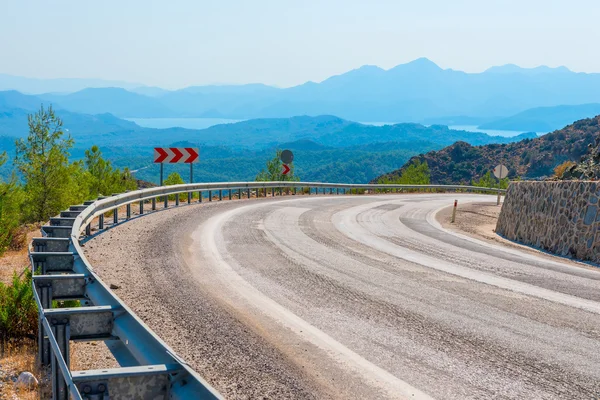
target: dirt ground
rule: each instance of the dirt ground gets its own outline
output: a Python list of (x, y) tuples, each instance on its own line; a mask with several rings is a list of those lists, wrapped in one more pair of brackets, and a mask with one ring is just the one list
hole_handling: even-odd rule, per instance
[(439, 212), (436, 216), (437, 219), (444, 228), (469, 235), (476, 238), (511, 244), (511, 243), (496, 235), (495, 230), (497, 220), (500, 213), (501, 207), (496, 205), (495, 202), (474, 203), (458, 204), (456, 214), (455, 222), (451, 224), (452, 207), (448, 207)]
[(472, 237), (477, 239), (515, 249), (546, 258), (550, 260), (559, 258), (563, 261), (571, 262), (575, 266), (580, 267), (597, 269), (597, 266), (591, 266), (585, 263), (552, 254), (532, 247), (508, 240), (496, 234), (495, 230), (497, 221), (501, 210), (501, 206), (497, 206), (495, 202), (478, 202), (462, 204), (458, 203), (455, 222), (451, 224), (452, 206), (443, 209), (436, 214), (436, 219), (445, 229)]

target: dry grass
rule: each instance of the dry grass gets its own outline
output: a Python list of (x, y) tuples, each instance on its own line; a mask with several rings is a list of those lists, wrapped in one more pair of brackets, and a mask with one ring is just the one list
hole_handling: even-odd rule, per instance
[[(0, 399), (21, 399), (25, 400), (43, 398), (48, 398), (48, 384), (41, 384), (40, 390), (24, 391), (16, 391), (13, 384), (12, 378), (16, 378), (22, 371), (28, 371), (34, 374), (40, 382), (43, 375), (36, 364), (37, 347), (37, 343), (33, 341), (26, 341), (19, 345), (7, 344), (4, 353), (0, 355), (0, 381), (3, 385), (0, 389)], [(7, 283), (11, 283), (14, 272), (21, 273), (29, 264), (27, 246), (17, 251), (9, 250), (0, 258), (0, 282)], [(39, 226), (32, 226), (27, 233), (27, 243), (31, 242), (32, 238), (41, 236)], [(43, 396), (41, 390), (45, 391)]]
[[(38, 368), (36, 360), (37, 346), (34, 341), (28, 341), (16, 346), (7, 343), (4, 353), (0, 359), (0, 395), (0, 399), (16, 399), (23, 400), (44, 399), (49, 397), (51, 389), (47, 380), (39, 378), (46, 375)], [(26, 371), (30, 372), (34, 374), (40, 383), (37, 389), (29, 390), (24, 389), (20, 390), (14, 387), (14, 382), (20, 373)]]
[[(15, 271), (20, 274), (29, 264), (27, 246), (17, 251), (13, 250), (8, 250), (0, 259), (0, 282), (9, 283), (12, 281), (13, 274)], [(32, 238), (41, 236), (39, 225), (36, 227), (32, 227), (27, 234), (27, 244), (31, 242)]]

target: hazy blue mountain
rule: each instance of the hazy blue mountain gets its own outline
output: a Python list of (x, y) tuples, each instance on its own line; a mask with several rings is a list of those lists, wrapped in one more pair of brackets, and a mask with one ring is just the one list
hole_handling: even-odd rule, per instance
[[(95, 142), (99, 144), (102, 143), (101, 136), (105, 140), (109, 140), (109, 137), (103, 137), (102, 135), (114, 134), (119, 131), (119, 135), (124, 137), (142, 128), (132, 122), (120, 119), (110, 114), (101, 114), (93, 115), (74, 113), (63, 110), (57, 110), (57, 113), (63, 121), (63, 125), (64, 131), (74, 137), (78, 142), (85, 143)], [(18, 137), (26, 137), (28, 133), (28, 121), (27, 116), (34, 111), (19, 109), (12, 109), (10, 110), (0, 110), (0, 135), (4, 135)]]
[(552, 73), (570, 73), (571, 71), (567, 68), (563, 66), (558, 67), (554, 68), (546, 66), (540, 66), (532, 68), (523, 68), (518, 66), (514, 64), (507, 64), (502, 66), (495, 66), (490, 68), (485, 71), (487, 73), (512, 74), (525, 74), (532, 75)]
[[(121, 132), (124, 136), (127, 131), (134, 131), (142, 128), (132, 122), (118, 118), (108, 113), (93, 115), (72, 112), (54, 106), (57, 115), (63, 120), (63, 128), (77, 140), (91, 138), (101, 134), (116, 132)], [(39, 110), (41, 104), (48, 106), (53, 103), (48, 100), (44, 100), (36, 96), (22, 94), (16, 91), (0, 91), (0, 136), (25, 137), (28, 133), (27, 116)]]
[(93, 114), (110, 113), (120, 117), (172, 117), (177, 114), (154, 98), (131, 92), (121, 88), (89, 88), (74, 93), (63, 95), (55, 95), (47, 94), (38, 96), (44, 100), (49, 101), (67, 110), (80, 113)]
[(15, 90), (29, 94), (56, 93), (69, 93), (92, 87), (119, 87), (127, 89), (131, 89), (142, 86), (141, 84), (121, 81), (117, 81), (98, 79), (81, 79), (75, 78), (53, 79), (43, 79), (23, 77), (4, 74), (0, 74), (0, 90)]
[(245, 119), (252, 116), (268, 117), (267, 113), (261, 116), (261, 108), (270, 103), (276, 102), (281, 93), (280, 89), (260, 84), (247, 84), (249, 85), (201, 86), (195, 86), (167, 93), (160, 97), (160, 102), (170, 109), (176, 111), (181, 117), (193, 117), (228, 118), (232, 115), (239, 116), (231, 119)]
[(96, 113), (109, 112), (120, 117), (207, 117), (237, 119), (284, 118), (299, 115), (336, 115), (342, 118), (357, 121), (398, 121), (407, 122), (444, 121), (456, 116), (487, 120), (515, 114), (531, 108), (592, 103), (600, 103), (600, 74), (575, 73), (563, 67), (555, 68), (543, 67), (523, 68), (513, 65), (493, 67), (481, 73), (469, 73), (441, 68), (429, 60), (422, 58), (387, 70), (374, 66), (365, 66), (327, 79), (319, 83), (309, 82), (294, 87), (281, 89), (260, 84), (195, 86), (175, 91), (166, 91), (156, 88), (137, 88), (133, 94), (115, 89), (90, 89), (67, 96), (41, 96), (53, 100), (65, 108), (77, 112)]
[(44, 101), (38, 97), (29, 95), (26, 95), (14, 90), (10, 90), (8, 91), (0, 91), (0, 112), (6, 110), (19, 109), (32, 111), (40, 108), (40, 106)]
[(593, 104), (571, 105), (564, 105), (549, 107), (541, 107), (530, 109), (509, 117), (500, 119), (483, 124), (478, 128), (485, 129), (510, 130), (518, 131), (529, 130), (527, 131), (546, 132), (554, 131), (581, 119), (590, 118), (600, 114), (600, 103), (591, 103)]
[(170, 91), (159, 87), (141, 86), (142, 87), (138, 87), (131, 89), (128, 90), (132, 92), (150, 97), (159, 97), (168, 93), (170, 93)]

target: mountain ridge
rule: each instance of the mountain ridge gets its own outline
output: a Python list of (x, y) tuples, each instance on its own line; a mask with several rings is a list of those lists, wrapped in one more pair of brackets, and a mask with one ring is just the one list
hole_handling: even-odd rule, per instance
[(333, 114), (349, 120), (370, 121), (420, 122), (429, 119), (438, 119), (453, 115), (462, 115), (474, 118), (507, 117), (531, 108), (592, 103), (600, 103), (600, 74), (575, 73), (564, 67), (552, 68), (548, 67), (524, 68), (509, 64), (474, 74), (441, 67), (424, 57), (386, 70), (375, 66), (364, 66), (328, 78), (318, 83), (310, 82), (287, 88), (278, 88), (262, 84), (193, 86), (168, 92), (158, 88), (133, 88), (127, 93), (135, 93), (138, 97), (115, 92), (113, 102), (108, 101), (106, 91), (89, 87), (84, 93), (89, 105), (85, 110), (80, 101), (73, 100), (84, 96), (78, 92), (67, 94), (47, 94), (42, 97), (51, 99), (58, 105), (71, 111), (93, 113), (108, 112), (128, 118), (169, 117), (202, 117), (217, 116), (230, 119), (281, 118), (303, 115)]
[(486, 172), (491, 171), (497, 164), (505, 164), (509, 170), (508, 178), (541, 179), (552, 175), (555, 167), (559, 164), (566, 161), (578, 161), (587, 151), (589, 143), (595, 143), (596, 138), (600, 136), (600, 115), (593, 118), (580, 120), (559, 130), (547, 134), (540, 137), (506, 144), (492, 144), (476, 146), (460, 141), (442, 149), (415, 156), (399, 169), (375, 178), (373, 182), (386, 177), (392, 179), (399, 177), (410, 163), (416, 160), (428, 163), (431, 173), (431, 182), (435, 184), (469, 184), (474, 180), (481, 178)]

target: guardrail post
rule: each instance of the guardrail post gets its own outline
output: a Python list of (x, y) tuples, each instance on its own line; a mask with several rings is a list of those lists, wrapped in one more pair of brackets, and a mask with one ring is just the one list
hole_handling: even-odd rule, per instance
[(131, 203), (127, 204), (126, 209), (126, 218), (128, 221), (131, 217), (131, 204), (129, 204)]
[(143, 215), (144, 211), (144, 202), (143, 200), (139, 202), (139, 214), (142, 215)]
[(164, 207), (165, 209), (168, 208), (168, 195), (165, 195), (164, 198)]
[(85, 232), (86, 236), (90, 236), (91, 234), (91, 224), (87, 224), (85, 230)]
[[(54, 336), (58, 344), (59, 350), (66, 365), (70, 366), (69, 357), (69, 351), (70, 329), (68, 318), (58, 319), (53, 318), (50, 322)], [(69, 395), (63, 375), (57, 364), (56, 357), (60, 356), (56, 354), (52, 354), (52, 371), (53, 381), (52, 383), (53, 399), (60, 400), (68, 400)]]
[(187, 193), (188, 197), (187, 195), (187, 200), (188, 204), (191, 204), (192, 198), (192, 192), (189, 192)]
[(249, 188), (247, 188), (247, 195), (248, 199), (251, 199), (251, 189)]
[(283, 191), (282, 193), (282, 188), (280, 187), (278, 188), (279, 194), (279, 196), (283, 196), (282, 195)]
[(103, 230), (104, 228), (104, 214), (100, 214), (99, 216), (98, 227), (99, 230)]
[(212, 190), (209, 190), (208, 192), (208, 196), (209, 202), (212, 202)]
[(175, 194), (175, 205), (178, 206), (179, 206), (180, 201), (179, 198), (180, 198), (179, 194)]
[(202, 203), (203, 201), (203, 192), (201, 191), (198, 192), (199, 196), (199, 203)]
[(152, 205), (151, 207), (153, 211), (156, 210), (156, 197), (153, 197), (152, 200)]
[(118, 208), (115, 208), (113, 211), (113, 222), (115, 225), (118, 224)]
[(222, 201), (222, 191), (220, 188), (219, 193), (219, 201)]
[(42, 322), (43, 316), (43, 309), (51, 308), (52, 302), (52, 286), (49, 284), (39, 284), (37, 291), (39, 296), (42, 309), (38, 313), (38, 349), (39, 359), (42, 366), (47, 366), (51, 363), (50, 356), (50, 344), (48, 339), (46, 336), (44, 326)]
[(228, 190), (228, 196), (229, 200), (232, 200), (232, 190), (230, 190), (232, 189)]

